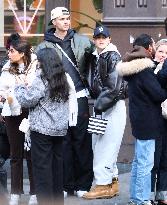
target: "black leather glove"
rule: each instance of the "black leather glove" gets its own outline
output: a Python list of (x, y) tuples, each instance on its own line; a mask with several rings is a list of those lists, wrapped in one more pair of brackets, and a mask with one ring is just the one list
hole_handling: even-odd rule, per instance
[(94, 107), (95, 116), (96, 115), (101, 115), (102, 113), (103, 112), (99, 110)]

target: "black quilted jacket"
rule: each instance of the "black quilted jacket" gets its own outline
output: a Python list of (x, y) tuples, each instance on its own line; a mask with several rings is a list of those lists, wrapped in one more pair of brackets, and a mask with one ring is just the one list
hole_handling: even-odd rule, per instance
[(118, 73), (115, 68), (117, 64), (121, 59), (120, 55), (115, 51), (107, 51), (107, 52), (100, 54), (99, 59), (94, 55), (90, 56), (88, 62), (87, 60), (88, 65), (88, 69), (86, 73), (86, 77), (89, 85), (91, 97), (95, 99), (96, 99), (95, 104), (95, 109), (101, 112), (105, 111), (114, 105), (116, 102), (115, 100), (120, 90), (122, 82), (122, 77), (119, 76)]

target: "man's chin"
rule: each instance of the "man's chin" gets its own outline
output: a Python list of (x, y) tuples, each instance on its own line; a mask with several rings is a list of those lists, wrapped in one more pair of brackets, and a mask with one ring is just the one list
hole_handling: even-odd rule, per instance
[(67, 30), (71, 27), (64, 27), (64, 31), (69, 31)]

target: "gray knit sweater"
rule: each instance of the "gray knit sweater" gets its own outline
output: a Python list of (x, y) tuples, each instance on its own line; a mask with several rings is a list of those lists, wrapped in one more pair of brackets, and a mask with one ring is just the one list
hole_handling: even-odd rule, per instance
[(29, 108), (30, 112), (29, 113), (30, 129), (31, 131), (35, 131), (46, 135), (55, 136), (63, 136), (66, 134), (68, 126), (69, 112), (69, 106), (68, 101), (64, 103), (63, 101), (59, 103), (55, 101), (51, 101), (48, 96), (49, 96), (49, 92), (46, 85), (41, 78), (39, 74), (33, 82), (31, 86), (27, 87), (24, 85), (20, 85), (15, 87), (15, 94), (17, 99), (23, 108)]

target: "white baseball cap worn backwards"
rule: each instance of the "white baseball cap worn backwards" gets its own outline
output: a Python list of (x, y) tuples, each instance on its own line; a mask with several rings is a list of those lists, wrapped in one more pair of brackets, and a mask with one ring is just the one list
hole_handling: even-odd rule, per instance
[(67, 8), (63, 7), (58, 7), (54, 8), (51, 12), (51, 19), (48, 25), (53, 25), (52, 20), (61, 16), (66, 15), (70, 15), (70, 14)]

